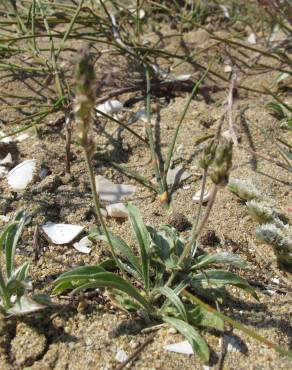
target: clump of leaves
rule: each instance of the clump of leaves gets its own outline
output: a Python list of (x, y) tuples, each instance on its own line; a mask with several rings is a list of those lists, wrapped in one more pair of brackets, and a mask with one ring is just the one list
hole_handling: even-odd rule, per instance
[(286, 224), (282, 221), (279, 213), (269, 203), (254, 186), (251, 182), (237, 179), (233, 179), (229, 181), (228, 188), (243, 200), (246, 201), (247, 208), (252, 218), (261, 225), (257, 228), (255, 234), (259, 241), (266, 243), (272, 246), (278, 262), (279, 267), (283, 267), (288, 270), (291, 270), (292, 266), (292, 230), (290, 225)]
[[(106, 261), (97, 266), (85, 266), (63, 273), (55, 282), (54, 294), (73, 289), (73, 294), (85, 289), (90, 289), (103, 287), (110, 288), (115, 300), (127, 310), (132, 311), (158, 319), (173, 326), (188, 339), (193, 348), (203, 360), (207, 362), (209, 358), (209, 351), (208, 346), (195, 327), (212, 327), (219, 330), (223, 330), (223, 320), (197, 305), (181, 301), (181, 294), (186, 289), (193, 290), (202, 297), (212, 301), (224, 299), (226, 286), (230, 284), (245, 290), (256, 297), (255, 293), (246, 280), (231, 272), (215, 268), (225, 264), (229, 266), (246, 267), (245, 262), (238, 256), (225, 252), (214, 254), (205, 253), (199, 256), (195, 256), (195, 246), (183, 265), (178, 264), (187, 242), (180, 237), (175, 229), (168, 225), (164, 225), (158, 230), (144, 224), (140, 212), (134, 205), (128, 204), (129, 219), (139, 247), (139, 255), (135, 254), (125, 241), (118, 236), (110, 232), (110, 238), (116, 252), (119, 256), (120, 265), (127, 278), (123, 278), (117, 274), (108, 271), (108, 267), (116, 267), (114, 260)], [(89, 237), (107, 242), (107, 238), (99, 229), (95, 229)], [(170, 287), (167, 283), (172, 274), (176, 275)]]
[(28, 214), (24, 211), (19, 211), (12, 222), (1, 232), (0, 237), (0, 312), (5, 315), (16, 315), (30, 313), (45, 308), (45, 305), (39, 302), (45, 298), (42, 296), (33, 296), (31, 299), (27, 294), (27, 289), (29, 285), (28, 273), (29, 269), (29, 263), (26, 262), (17, 268), (15, 266), (15, 251), (25, 225), (28, 219)]

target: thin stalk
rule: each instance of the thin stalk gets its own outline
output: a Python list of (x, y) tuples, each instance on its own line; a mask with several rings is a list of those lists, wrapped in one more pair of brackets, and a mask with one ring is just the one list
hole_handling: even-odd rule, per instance
[(64, 35), (62, 40), (57, 51), (56, 50), (55, 56), (56, 60), (57, 60), (62, 49), (71, 32), (74, 25), (79, 15), (79, 14), (84, 2), (84, 0), (81, 0), (71, 21), (67, 30)]
[(205, 191), (206, 182), (207, 178), (207, 169), (204, 169), (203, 172), (202, 182), (200, 194), (199, 206), (194, 224), (193, 226), (192, 233), (197, 229), (200, 218), (202, 206), (203, 204), (203, 199)]
[[(197, 230), (193, 227), (191, 239), (186, 245), (184, 248), (182, 253), (177, 263), (177, 266), (181, 266), (186, 258), (188, 257), (193, 246), (196, 241), (201, 233), (208, 219), (213, 205), (215, 200), (218, 189), (218, 185), (214, 185), (211, 195), (211, 197), (208, 203), (206, 211), (204, 215), (204, 217), (200, 225)], [(168, 280), (166, 284), (166, 286), (170, 286), (176, 276), (178, 271), (176, 270), (177, 271), (173, 271)]]
[(117, 256), (115, 251), (108, 231), (100, 209), (100, 205), (99, 198), (97, 193), (93, 170), (90, 153), (84, 147), (84, 152), (87, 169), (89, 176), (91, 187), (93, 199), (94, 200), (95, 210), (99, 221), (102, 227), (104, 233), (106, 237), (111, 250), (111, 253), (116, 264), (122, 273), (125, 279), (126, 279), (126, 274)]
[(117, 163), (113, 161), (106, 160), (106, 162), (107, 162), (115, 168), (126, 175), (127, 176), (133, 178), (138, 182), (152, 190), (154, 190), (155, 192), (159, 192), (158, 191), (157, 187), (146, 178), (135, 171), (131, 170), (128, 168)]
[[(203, 229), (207, 222), (210, 215), (211, 210), (214, 204), (215, 199), (218, 191), (218, 186), (214, 184), (211, 194), (211, 196), (208, 203), (207, 208), (204, 215), (203, 220), (202, 219), (200, 226), (196, 229), (198, 230), (194, 230), (190, 244), (193, 245), (200, 235)], [(184, 253), (183, 253), (181, 257), (182, 257)], [(191, 248), (190, 246), (189, 250)], [(183, 262), (183, 257), (182, 260)]]
[(277, 352), (287, 357), (292, 358), (292, 352), (285, 349), (273, 343), (269, 340), (263, 337), (259, 334), (240, 323), (223, 314), (204, 302), (196, 296), (184, 289), (181, 293), (193, 303), (197, 304), (209, 312), (213, 314), (231, 325), (235, 328), (243, 332), (249, 336), (260, 342), (264, 344), (269, 348), (273, 349)]
[(45, 27), (50, 39), (51, 47), (50, 53), (52, 65), (55, 77), (55, 81), (57, 90), (59, 96), (63, 96), (64, 94), (62, 85), (59, 77), (59, 73), (57, 67), (55, 50), (53, 38), (51, 34), (50, 28), (45, 14), (43, 8), (41, 1), (42, 0), (36, 0), (40, 9), (41, 14), (43, 18), (43, 20)]
[(155, 175), (158, 188), (159, 194), (163, 194), (166, 189), (165, 189), (163, 184), (159, 166), (159, 160), (156, 153), (154, 142), (153, 134), (151, 126), (151, 90), (150, 75), (148, 66), (145, 66), (146, 72), (146, 81), (147, 85), (146, 90), (146, 101), (147, 115), (146, 132), (148, 140), (149, 147), (151, 154), (153, 168)]
[(198, 80), (193, 89), (189, 97), (186, 105), (180, 119), (179, 123), (178, 123), (171, 143), (168, 152), (164, 167), (163, 181), (163, 185), (166, 189), (167, 185), (167, 176), (170, 165), (171, 160), (176, 142), (179, 131), (188, 109), (192, 99), (197, 92), (202, 82), (203, 82), (209, 71), (209, 66), (205, 71), (202, 77)]
[(146, 140), (141, 136), (138, 134), (133, 130), (122, 122), (118, 120), (112, 116), (109, 115), (97, 109), (95, 109), (96, 112), (106, 118), (107, 118), (121, 126), (126, 130), (129, 132), (141, 141), (147, 144), (147, 140)]
[(39, 54), (40, 52), (39, 48), (38, 47), (35, 36), (35, 17), (36, 5), (35, 1), (37, 0), (33, 0), (31, 12), (31, 32), (33, 37), (32, 41), (33, 43), (33, 47), (36, 54)]

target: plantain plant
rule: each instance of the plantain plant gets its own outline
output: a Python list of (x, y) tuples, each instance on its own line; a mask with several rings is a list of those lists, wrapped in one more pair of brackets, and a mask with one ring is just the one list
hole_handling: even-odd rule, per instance
[(45, 296), (34, 296), (30, 298), (27, 293), (29, 285), (28, 270), (29, 272), (29, 263), (27, 262), (16, 268), (15, 263), (15, 252), (24, 227), (28, 219), (28, 214), (24, 211), (19, 211), (12, 222), (4, 229), (0, 235), (0, 312), (5, 315), (16, 315), (30, 313), (45, 308), (44, 300)]
[[(107, 260), (97, 266), (89, 266), (79, 267), (61, 275), (55, 281), (54, 293), (59, 294), (69, 290), (74, 294), (83, 290), (104, 287), (111, 290), (114, 301), (129, 311), (135, 312), (145, 317), (145, 312), (148, 317), (158, 319), (175, 327), (180, 333), (184, 335), (201, 358), (207, 362), (209, 358), (209, 351), (208, 346), (195, 327), (212, 327), (223, 331), (223, 320), (214, 315), (198, 305), (182, 301), (181, 294), (186, 289), (195, 292), (209, 301), (215, 301), (224, 299), (226, 285), (233, 285), (245, 290), (256, 297), (255, 293), (246, 280), (231, 272), (215, 268), (225, 264), (242, 268), (246, 266), (245, 262), (238, 256), (225, 252), (214, 254), (204, 253), (200, 255), (195, 254), (196, 244), (182, 265), (178, 263), (188, 242), (179, 236), (175, 228), (165, 224), (158, 230), (144, 224), (138, 208), (131, 204), (126, 204), (132, 229), (135, 235), (139, 251), (138, 255), (118, 236), (109, 231), (109, 235), (125, 277), (124, 279), (116, 272), (108, 271), (117, 267), (114, 260)], [(97, 228), (90, 233), (91, 238), (107, 242), (107, 238), (101, 229)], [(171, 275), (175, 276), (171, 285), (167, 284)]]
[[(198, 330), (205, 327), (223, 330), (225, 321), (279, 352), (291, 357), (291, 353), (274, 345), (269, 341), (218, 311), (205, 302), (221, 303), (226, 295), (226, 286), (231, 285), (244, 290), (257, 299), (255, 291), (246, 280), (235, 274), (222, 268), (225, 265), (243, 268), (247, 265), (239, 256), (225, 252), (210, 254), (201, 250), (198, 240), (207, 222), (218, 191), (227, 184), (232, 163), (232, 143), (220, 137), (220, 127), (216, 136), (205, 148), (200, 164), (204, 172), (199, 207), (189, 240), (184, 240), (172, 226), (162, 225), (158, 230), (144, 223), (138, 208), (132, 204), (126, 205), (132, 230), (136, 238), (136, 245), (133, 249), (123, 240), (108, 229), (102, 215), (94, 181), (93, 170), (90, 158), (94, 150), (94, 143), (89, 136), (90, 128), (90, 110), (94, 105), (90, 85), (93, 71), (88, 53), (83, 49), (77, 71), (76, 113), (80, 144), (83, 148), (99, 225), (90, 234), (91, 238), (108, 243), (113, 259), (108, 259), (95, 266), (82, 266), (63, 273), (55, 280), (53, 294), (59, 294), (70, 291), (74, 294), (89, 289), (104, 288), (110, 291), (110, 297), (116, 305), (147, 319), (171, 325), (187, 339), (194, 350), (205, 363), (209, 361), (209, 347)], [(203, 197), (205, 190), (206, 178), (209, 173), (214, 185), (205, 212), (201, 218)]]

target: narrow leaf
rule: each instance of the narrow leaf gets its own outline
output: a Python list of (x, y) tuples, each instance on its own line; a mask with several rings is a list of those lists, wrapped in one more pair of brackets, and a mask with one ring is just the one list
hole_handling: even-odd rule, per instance
[(167, 316), (163, 316), (163, 321), (171, 325), (183, 335), (189, 342), (194, 350), (204, 362), (208, 362), (209, 360), (209, 349), (205, 341), (200, 335), (192, 326), (185, 322), (181, 320), (171, 317)]
[(205, 254), (200, 256), (195, 259), (196, 263), (192, 266), (192, 270), (195, 270), (201, 268), (206, 267), (213, 264), (227, 264), (242, 268), (246, 267), (246, 263), (241, 257), (231, 253), (225, 252), (220, 252), (222, 253), (212, 254)]
[(147, 301), (132, 284), (128, 282), (119, 276), (113, 273), (109, 272), (101, 272), (103, 273), (96, 274), (93, 281), (89, 283), (76, 288), (72, 293), (74, 294), (84, 289), (103, 287), (116, 289), (120, 291), (124, 292), (137, 301), (149, 311), (151, 311), (151, 308)]
[(129, 219), (137, 239), (140, 247), (140, 252), (142, 263), (142, 268), (144, 280), (146, 291), (148, 291), (150, 286), (149, 271), (150, 258), (149, 257), (150, 237), (149, 233), (142, 219), (139, 209), (133, 205), (129, 204), (126, 204), (126, 207), (129, 213)]
[(246, 280), (231, 272), (223, 270), (206, 270), (205, 272), (193, 276), (191, 280), (190, 285), (194, 287), (197, 285), (209, 285), (213, 286), (222, 287), (229, 284), (236, 286), (245, 290), (250, 293), (253, 297), (257, 298), (256, 292), (249, 284)]
[[(171, 288), (164, 286), (166, 287), (162, 287), (155, 289), (155, 294), (158, 293), (159, 293), (167, 297), (167, 301), (168, 299), (177, 309), (181, 317), (184, 321), (188, 321), (187, 313), (184, 306), (179, 297)], [(167, 303), (164, 303), (163, 307), (167, 306)]]

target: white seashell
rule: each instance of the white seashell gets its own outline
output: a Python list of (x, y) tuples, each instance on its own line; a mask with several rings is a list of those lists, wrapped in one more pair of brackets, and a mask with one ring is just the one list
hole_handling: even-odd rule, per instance
[(92, 242), (89, 240), (87, 236), (85, 237), (83, 237), (80, 241), (73, 244), (73, 247), (80, 252), (85, 254), (89, 254), (91, 251)]
[(49, 222), (42, 226), (42, 229), (45, 234), (49, 240), (53, 243), (58, 245), (67, 244), (71, 242), (74, 239), (81, 233), (84, 228), (85, 227), (75, 225), (67, 224), (57, 224), (50, 222)]
[(183, 154), (184, 148), (184, 144), (183, 146), (182, 144), (178, 146), (176, 150), (177, 153), (179, 154)]
[(2, 166), (0, 166), (0, 178), (4, 178), (8, 173), (8, 169), (7, 171), (6, 167)]
[(5, 222), (9, 222), (10, 218), (9, 216), (4, 215), (0, 215), (0, 221)]
[(254, 33), (252, 33), (248, 36), (247, 41), (247, 42), (251, 44), (255, 44), (257, 43), (256, 36)]
[(24, 133), (17, 135), (15, 139), (17, 139), (15, 140), (21, 142), (29, 138), (31, 136), (27, 133)]
[(0, 162), (1, 166), (2, 165), (12, 164), (13, 163), (12, 158), (12, 157), (11, 153), (8, 153)]
[(110, 202), (111, 203), (116, 203), (123, 199), (132, 195), (136, 191), (136, 187), (131, 185), (117, 184), (112, 183), (112, 182), (100, 175), (99, 175), (95, 177), (97, 191), (101, 200)]
[(232, 71), (232, 67), (229, 65), (225, 65), (224, 70), (224, 72), (228, 73)]
[(108, 214), (109, 217), (120, 218), (128, 218), (128, 212), (124, 204), (122, 203), (116, 203), (106, 206), (106, 210)]
[[(104, 103), (100, 105), (97, 106), (96, 109), (104, 113), (108, 114), (117, 113), (123, 109), (123, 105), (120, 101), (116, 100), (109, 100)], [(97, 112), (96, 115), (98, 116), (102, 116), (101, 114)]]
[(143, 107), (131, 116), (129, 120), (129, 124), (134, 123), (140, 120), (146, 123), (147, 121), (147, 116), (146, 109), (147, 108)]
[(115, 359), (117, 362), (121, 363), (125, 362), (128, 358), (128, 356), (124, 350), (122, 349), (118, 349), (116, 354)]
[[(140, 8), (138, 12), (138, 17), (139, 19), (143, 19), (145, 16), (146, 15), (145, 10)], [(137, 9), (135, 8), (130, 7), (132, 8), (129, 9), (132, 14), (132, 15), (136, 17), (137, 15)]]
[[(211, 194), (206, 188), (203, 195), (203, 203), (204, 203), (208, 202), (211, 196)], [(193, 197), (194, 198), (192, 198), (195, 203), (200, 203), (200, 199), (201, 191), (200, 189), (199, 191), (197, 191)]]
[(190, 80), (191, 78), (191, 74), (182, 74), (184, 75), (179, 75), (173, 78), (174, 81), (181, 81), (181, 82)]
[(173, 169), (170, 169), (167, 174), (167, 184), (170, 186), (178, 184), (192, 175), (185, 171), (182, 165), (179, 165)]
[(7, 177), (8, 183), (12, 189), (17, 190), (21, 190), (25, 189), (28, 184), (32, 181), (33, 177), (36, 167), (36, 161), (33, 159), (29, 160), (27, 160), (21, 163), (15, 167), (8, 173)]
[(188, 341), (182, 341), (184, 342), (180, 342), (172, 344), (165, 345), (163, 348), (168, 351), (177, 353), (190, 355), (194, 354), (192, 347)]

